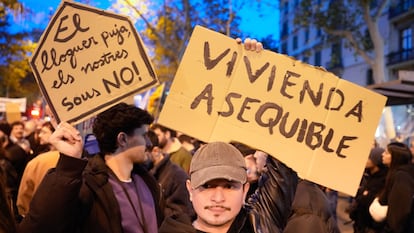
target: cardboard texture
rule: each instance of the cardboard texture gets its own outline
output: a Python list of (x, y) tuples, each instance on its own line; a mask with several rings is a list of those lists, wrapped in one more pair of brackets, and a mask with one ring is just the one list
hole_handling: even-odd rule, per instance
[(238, 141), (268, 153), (280, 160), (298, 172), (299, 176), (335, 190), (351, 195), (355, 195), (360, 182), (375, 132), (386, 100), (384, 96), (342, 79), (320, 68), (306, 64), (284, 55), (265, 50), (259, 53), (244, 50), (243, 45), (238, 45), (235, 40), (197, 25), (190, 40), (159, 118), (159, 123), (204, 141)]
[(104, 110), (130, 96), (143, 91), (158, 84), (158, 80), (146, 52), (143, 44), (132, 22), (127, 17), (112, 13), (74, 2), (64, 1), (59, 7), (39, 41), (39, 45), (31, 58), (30, 63), (40, 88), (47, 102), (58, 121), (65, 121), (76, 124)]
[(19, 104), (11, 102), (9, 102), (5, 104), (6, 112), (6, 119), (9, 124), (10, 124), (16, 121), (21, 121), (21, 115), (20, 108)]

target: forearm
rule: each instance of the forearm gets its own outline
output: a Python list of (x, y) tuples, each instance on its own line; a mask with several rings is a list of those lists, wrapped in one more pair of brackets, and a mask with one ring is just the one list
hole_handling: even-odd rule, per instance
[(249, 204), (252, 208), (252, 212), (258, 219), (262, 230), (269, 229), (268, 232), (278, 232), (284, 228), (291, 211), (291, 207), (298, 182), (298, 178), (296, 172), (277, 160), (269, 156), (267, 164), (267, 172), (263, 175), (267, 176), (267, 180), (263, 182), (249, 200)]

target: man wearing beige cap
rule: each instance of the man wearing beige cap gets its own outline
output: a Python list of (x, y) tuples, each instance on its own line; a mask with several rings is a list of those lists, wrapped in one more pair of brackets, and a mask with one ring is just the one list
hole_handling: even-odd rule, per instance
[(197, 215), (191, 226), (177, 225), (169, 227), (170, 232), (208, 232), (223, 233), (227, 232), (248, 233), (252, 232), (261, 233), (271, 232), (275, 233), (282, 232), (290, 213), (293, 198), (298, 180), (295, 172), (273, 158), (269, 158), (267, 163), (268, 169), (265, 174), (267, 178), (246, 203), (244, 201), (249, 187), (244, 159), (240, 151), (230, 144), (222, 142), (213, 142), (207, 144), (198, 150), (193, 156), (190, 167), (190, 178), (187, 182), (187, 186), (194, 209)]

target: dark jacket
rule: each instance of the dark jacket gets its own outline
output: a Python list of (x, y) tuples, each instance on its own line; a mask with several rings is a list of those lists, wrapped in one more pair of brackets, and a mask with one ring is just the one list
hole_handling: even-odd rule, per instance
[[(228, 233), (280, 233), (284, 228), (290, 213), (293, 200), (298, 180), (296, 172), (277, 160), (269, 156), (267, 164), (267, 172), (262, 176), (266, 177), (264, 182), (260, 182), (257, 190), (249, 199), (236, 218), (230, 227)], [(189, 233), (197, 232), (191, 225), (192, 221), (186, 217), (180, 216), (174, 216), (167, 219), (160, 228), (160, 232)]]
[(388, 205), (388, 209), (386, 219), (386, 223), (385, 232), (394, 233), (410, 233), (414, 232), (414, 164), (408, 164), (402, 166), (396, 170), (390, 179), (390, 182), (386, 185), (384, 194), (380, 200), (380, 204), (384, 205)]
[[(120, 208), (113, 192), (111, 184), (108, 181), (108, 169), (100, 156), (95, 156), (88, 161), (61, 155), (56, 168), (51, 170), (45, 177), (42, 182), (32, 200), (29, 214), (27, 215), (19, 226), (19, 232), (24, 233), (28, 232), (55, 233), (65, 232), (70, 233), (80, 232), (97, 233), (122, 233)], [(140, 166), (134, 166), (133, 172), (141, 176), (153, 194), (155, 206), (159, 207), (161, 196), (156, 181), (145, 169)], [(162, 214), (159, 208), (156, 209), (158, 225), (162, 223)], [(44, 194), (51, 198), (43, 198)], [(49, 192), (53, 193), (52, 197)]]
[(168, 155), (164, 155), (164, 158), (154, 167), (149, 171), (155, 178), (161, 186), (162, 195), (165, 199), (165, 204), (163, 207), (165, 217), (178, 214), (181, 212), (186, 213), (192, 218), (193, 218), (195, 214), (190, 199), (189, 194), (186, 188), (186, 182), (189, 178), (187, 173), (183, 169), (177, 165), (171, 162)]
[[(205, 232), (197, 230), (192, 226), (192, 221), (187, 215), (179, 214), (180, 215), (169, 216), (164, 222), (159, 231), (159, 233), (205, 233)], [(254, 233), (255, 231), (253, 225), (249, 219), (249, 215), (246, 208), (242, 208), (238, 215), (236, 217), (230, 228), (226, 233)]]
[(10, 161), (13, 166), (15, 171), (16, 171), (18, 179), (18, 183), (20, 183), (21, 178), (28, 161), (28, 153), (18, 145), (13, 143), (10, 139), (9, 142), (5, 149), (7, 152), (5, 155), (8, 160)]
[(354, 222), (354, 226), (355, 232), (365, 232), (366, 229), (379, 230), (383, 228), (383, 224), (375, 222), (372, 218), (369, 212), (369, 208), (372, 202), (379, 194), (383, 190), (387, 173), (387, 169), (382, 167), (379, 171), (371, 175), (369, 174), (365, 175), (361, 183), (361, 185), (356, 195), (350, 211), (350, 217)]
[(16, 204), (17, 202), (17, 196), (19, 184), (18, 181), (18, 177), (17, 173), (12, 165), (9, 160), (1, 155), (0, 156), (0, 185), (3, 187), (6, 200), (7, 201), (3, 204), (7, 204), (9, 206), (11, 211), (14, 216), (15, 220), (19, 221), (19, 217)]
[(321, 233), (338, 233), (340, 232), (336, 221), (331, 209), (329, 201), (324, 192), (315, 184), (305, 180), (301, 180), (298, 185), (292, 207), (292, 213), (283, 232), (286, 233), (295, 233), (299, 232), (304, 233), (312, 233), (316, 232)]

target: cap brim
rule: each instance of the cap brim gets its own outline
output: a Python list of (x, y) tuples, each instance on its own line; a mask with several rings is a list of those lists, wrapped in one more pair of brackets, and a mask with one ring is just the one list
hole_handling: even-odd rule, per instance
[(191, 175), (191, 186), (195, 189), (211, 180), (218, 179), (225, 179), (229, 181), (234, 181), (239, 182), (243, 184), (247, 181), (247, 174), (245, 168), (241, 167), (227, 166), (214, 166), (210, 167), (204, 168), (203, 169), (196, 171), (194, 171)]

